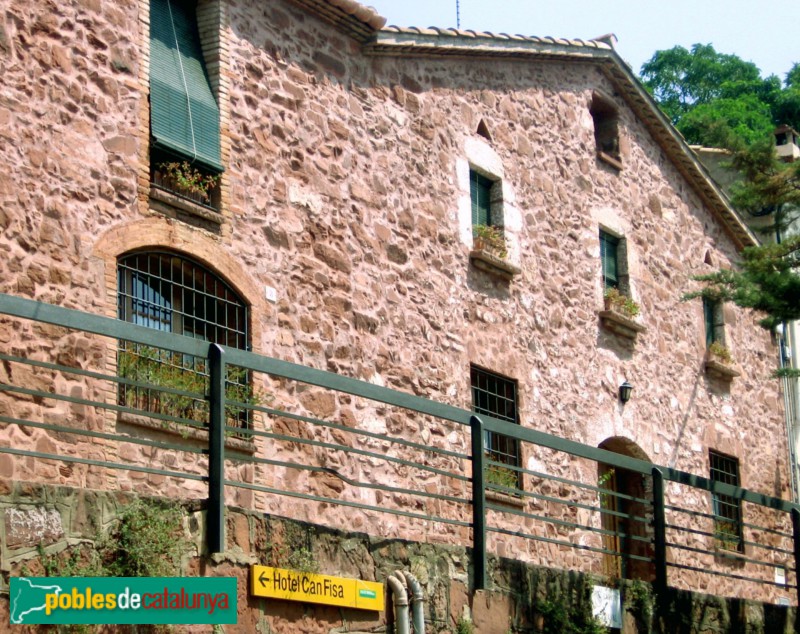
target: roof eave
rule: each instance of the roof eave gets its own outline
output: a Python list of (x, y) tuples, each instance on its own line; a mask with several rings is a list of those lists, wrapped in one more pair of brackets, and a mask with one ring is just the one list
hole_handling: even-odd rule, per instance
[(306, 10), (331, 24), (348, 36), (363, 44), (373, 39), (375, 34), (385, 25), (386, 19), (375, 11), (372, 7), (365, 6), (354, 0), (288, 0), (292, 3)]

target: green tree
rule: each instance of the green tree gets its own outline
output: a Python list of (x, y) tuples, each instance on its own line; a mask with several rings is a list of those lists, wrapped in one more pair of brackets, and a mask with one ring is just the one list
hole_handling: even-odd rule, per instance
[(690, 296), (702, 295), (714, 299), (732, 302), (739, 306), (759, 311), (765, 315), (760, 323), (764, 328), (772, 329), (780, 323), (800, 319), (800, 236), (792, 229), (800, 215), (800, 162), (784, 163), (778, 160), (771, 141), (762, 141), (751, 146), (742, 148), (733, 153), (732, 167), (742, 175), (742, 181), (734, 188), (733, 203), (738, 209), (756, 215), (770, 215), (773, 221), (769, 228), (777, 237), (777, 243), (743, 249), (741, 262), (736, 270), (722, 270), (697, 278), (705, 283), (703, 290)]
[(763, 79), (757, 66), (734, 55), (718, 53), (711, 45), (694, 44), (690, 51), (680, 46), (657, 52), (641, 68), (640, 77), (661, 108), (689, 143), (718, 147), (727, 146), (733, 139), (741, 143), (748, 144), (770, 136), (775, 125), (786, 124), (796, 128), (800, 125), (800, 68), (797, 63), (787, 74), (785, 87), (774, 74)]
[[(689, 294), (687, 298), (701, 295), (715, 300), (728, 301), (763, 313), (761, 325), (769, 330), (781, 323), (800, 319), (800, 232), (797, 227), (800, 216), (800, 162), (786, 163), (779, 161), (775, 153), (773, 132), (776, 125), (787, 124), (796, 129), (800, 126), (800, 64), (794, 64), (786, 75), (784, 86), (776, 76), (762, 78), (756, 66), (735, 56), (717, 53), (711, 45), (695, 44), (690, 51), (680, 46), (658, 52), (640, 69), (643, 83), (688, 142), (732, 149), (731, 168), (742, 177), (732, 190), (732, 204), (743, 213), (770, 218), (769, 232), (777, 238), (777, 243), (743, 249), (741, 261), (735, 270), (722, 270), (697, 278), (704, 282), (702, 291)], [(783, 374), (800, 374), (795, 371), (782, 371)]]
[(733, 98), (722, 97), (708, 103), (699, 104), (683, 116), (678, 125), (679, 130), (690, 143), (713, 147), (731, 145), (732, 138), (749, 145), (765, 138), (770, 138), (775, 127), (772, 120), (770, 107), (753, 93)]
[(738, 56), (717, 53), (712, 45), (695, 44), (690, 51), (681, 46), (656, 52), (651, 59), (642, 66), (640, 76), (644, 84), (674, 124), (679, 123), (682, 117), (698, 105), (707, 104), (723, 96), (734, 96), (742, 85), (753, 87), (761, 82), (760, 71), (753, 63), (743, 61)]

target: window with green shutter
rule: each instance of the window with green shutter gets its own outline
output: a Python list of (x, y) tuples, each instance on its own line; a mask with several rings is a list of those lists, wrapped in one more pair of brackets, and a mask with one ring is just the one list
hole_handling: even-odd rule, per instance
[(220, 113), (207, 73), (198, 27), (195, 2), (180, 0), (150, 0), (150, 127), (154, 154), (166, 160), (188, 160), (196, 167), (210, 173), (218, 173), (223, 170), (220, 147)]
[(472, 226), (481, 225), (490, 226), (494, 224), (491, 212), (491, 190), (493, 185), (492, 181), (474, 170), (470, 170), (470, 190), (472, 214)]
[(620, 275), (619, 258), (618, 254), (620, 239), (600, 229), (600, 239), (602, 272), (604, 289), (616, 288), (620, 288)]
[(703, 297), (703, 302), (704, 322), (705, 326), (706, 344), (708, 346), (715, 342), (724, 343), (724, 323), (722, 309), (720, 302)]

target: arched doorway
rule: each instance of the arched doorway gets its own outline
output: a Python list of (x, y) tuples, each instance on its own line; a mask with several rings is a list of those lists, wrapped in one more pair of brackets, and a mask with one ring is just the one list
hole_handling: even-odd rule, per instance
[[(598, 462), (598, 484), (614, 493), (601, 495), (601, 512), (604, 548), (608, 553), (604, 555), (604, 572), (611, 577), (652, 581), (655, 577), (652, 519), (652, 476)], [(612, 437), (602, 442), (599, 447), (619, 454), (648, 461), (648, 457), (641, 448), (632, 441), (623, 437)]]

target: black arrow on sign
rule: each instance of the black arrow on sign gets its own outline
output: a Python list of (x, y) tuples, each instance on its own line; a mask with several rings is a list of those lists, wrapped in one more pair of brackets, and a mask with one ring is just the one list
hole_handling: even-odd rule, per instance
[(265, 572), (262, 572), (258, 579), (262, 586), (266, 587), (266, 582), (271, 580), (268, 576), (265, 580)]

